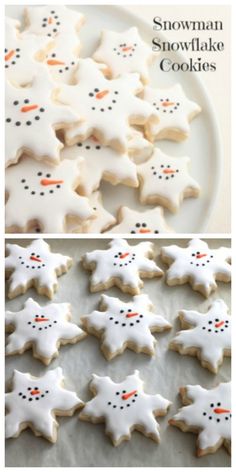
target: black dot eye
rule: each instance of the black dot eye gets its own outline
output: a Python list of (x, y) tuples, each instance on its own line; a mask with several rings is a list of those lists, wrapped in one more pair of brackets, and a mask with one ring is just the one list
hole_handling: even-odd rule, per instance
[(24, 102), (26, 104), (30, 103), (29, 102), (29, 99), (25, 99)]
[(116, 392), (116, 395), (119, 395), (120, 393), (121, 392)]
[(38, 176), (42, 176), (42, 172), (38, 172), (37, 175)]
[(212, 321), (209, 321), (208, 324), (212, 324)]
[(46, 177), (49, 178), (51, 177), (51, 174), (46, 174)]
[(216, 320), (215, 318), (215, 322), (219, 322), (219, 321), (218, 317)]
[(214, 403), (211, 403), (210, 406), (212, 409), (214, 407)]
[(221, 403), (219, 402), (218, 401), (217, 406), (221, 406)]
[(198, 251), (195, 253), (199, 255), (201, 253)]
[(120, 313), (124, 313), (124, 310), (120, 310)]
[(95, 95), (93, 93), (89, 93), (89, 96), (92, 97)]
[(122, 393), (125, 394), (126, 392), (126, 390), (123, 390)]
[(146, 227), (147, 226), (145, 222), (144, 224), (143, 222), (142, 227)]
[(117, 91), (114, 92), (116, 95), (120, 93)]
[(31, 253), (31, 256), (35, 256), (35, 253)]
[(56, 54), (54, 53), (50, 56), (52, 57), (56, 57)]
[(99, 91), (98, 87), (97, 89), (96, 87), (94, 90), (95, 93), (98, 93)]
[(13, 102), (13, 106), (14, 104), (15, 106), (19, 104), (19, 100), (18, 102), (17, 100)]
[(26, 389), (29, 391), (32, 389), (29, 387)]
[(140, 223), (136, 223), (135, 227), (136, 226), (138, 228), (142, 225)]

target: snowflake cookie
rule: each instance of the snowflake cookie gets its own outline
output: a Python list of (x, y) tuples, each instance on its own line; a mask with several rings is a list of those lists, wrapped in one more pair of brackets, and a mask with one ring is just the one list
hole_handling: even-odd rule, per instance
[(72, 264), (72, 260), (70, 257), (55, 253), (50, 252), (50, 246), (42, 239), (38, 239), (32, 241), (27, 247), (23, 247), (16, 244), (7, 244), (6, 247), (8, 254), (5, 260), (6, 276), (9, 280), (10, 284), (9, 285), (8, 297), (11, 299), (26, 292), (29, 288), (34, 287), (40, 295), (44, 295), (51, 299), (56, 291), (58, 287), (57, 277), (68, 271)]
[(77, 225), (82, 221), (95, 216), (87, 198), (81, 196), (76, 192), (81, 176), (81, 163), (83, 163), (83, 159), (79, 158), (72, 160), (64, 160), (60, 162), (58, 166), (51, 166), (46, 163), (37, 161), (29, 157), (23, 157), (17, 165), (11, 166), (6, 170), (6, 187), (9, 197), (6, 206), (6, 231), (15, 232), (19, 230), (22, 232), (28, 232), (34, 221), (43, 233), (62, 233), (66, 231), (66, 221), (71, 217)]
[(171, 328), (171, 324), (166, 321), (162, 316), (153, 313), (153, 305), (147, 294), (135, 295), (130, 302), (126, 303), (117, 298), (102, 295), (100, 301), (100, 311), (94, 311), (90, 314), (81, 317), (81, 321), (83, 326), (86, 331), (99, 337), (102, 340), (101, 349), (107, 360), (111, 360), (116, 356), (123, 353), (126, 348), (133, 350), (138, 353), (143, 352), (149, 355), (154, 355), (156, 341), (152, 333), (157, 332), (161, 332)]
[(198, 197), (200, 190), (198, 183), (189, 175), (188, 168), (190, 160), (188, 157), (172, 157), (155, 148), (151, 157), (148, 161), (136, 167), (140, 182), (140, 201), (144, 204), (152, 204), (156, 203), (168, 208), (169, 211), (173, 212), (177, 212), (184, 198), (193, 197)]
[(137, 74), (126, 74), (114, 80), (107, 80), (95, 62), (91, 58), (80, 60), (78, 69), (75, 74), (76, 85), (71, 86), (62, 84), (57, 93), (57, 97), (60, 102), (70, 106), (79, 115), (81, 122), (76, 125), (72, 128), (65, 131), (65, 137), (67, 145), (72, 145), (93, 135), (104, 145), (108, 145), (120, 152), (126, 152), (128, 148), (128, 142), (132, 135), (130, 125), (142, 125), (150, 121), (153, 122), (158, 120), (156, 112), (150, 104), (134, 95), (138, 94), (142, 89), (142, 85)]
[(93, 379), (90, 384), (90, 389), (95, 397), (87, 403), (79, 416), (80, 419), (94, 423), (99, 423), (104, 422), (106, 425), (106, 433), (111, 439), (114, 446), (118, 446), (122, 441), (130, 439), (132, 431), (136, 430), (157, 442), (160, 440), (159, 425), (155, 419), (156, 416), (162, 416), (166, 415), (171, 402), (164, 398), (158, 394), (151, 395), (144, 392), (143, 382), (139, 375), (139, 371), (135, 370), (133, 374), (127, 376), (123, 382), (117, 383), (113, 382), (109, 376), (101, 377), (93, 374)]
[(157, 139), (168, 139), (176, 141), (180, 141), (188, 137), (190, 130), (189, 122), (197, 115), (201, 112), (200, 106), (187, 98), (181, 86), (179, 84), (167, 89), (156, 89), (149, 87), (145, 87), (142, 95), (144, 100), (151, 104), (158, 115), (159, 120), (158, 123), (152, 123), (150, 122), (145, 125), (146, 134), (149, 140), (153, 141)]
[(67, 107), (60, 104), (56, 104), (53, 100), (52, 93), (54, 87), (53, 83), (48, 77), (46, 69), (42, 75), (42, 71), (38, 72), (34, 79), (30, 88), (23, 87), (19, 88), (15, 87), (8, 82), (6, 84), (6, 112), (5, 126), (6, 134), (5, 138), (6, 144), (6, 166), (17, 162), (20, 157), (24, 152), (39, 160), (45, 160), (55, 165), (60, 162), (59, 150), (63, 148), (63, 144), (56, 136), (56, 130), (68, 127), (78, 121), (77, 116)]
[(61, 152), (61, 159), (73, 159), (81, 155), (84, 159), (83, 166), (81, 170), (81, 177), (78, 189), (79, 192), (84, 195), (90, 195), (93, 191), (98, 189), (102, 180), (107, 181), (114, 185), (121, 184), (133, 187), (138, 187), (138, 183), (136, 165), (132, 162), (127, 153), (121, 154), (107, 146), (103, 146), (93, 135), (92, 137), (83, 142), (82, 141), (72, 146), (66, 146)]
[(103, 63), (107, 65), (109, 70), (109, 77), (113, 79), (118, 77), (123, 74), (133, 72), (140, 74), (140, 79), (145, 83), (149, 82), (149, 70), (148, 66), (153, 62), (155, 56), (150, 47), (142, 40), (136, 27), (132, 27), (121, 33), (113, 32), (115, 31), (103, 30), (102, 32), (100, 45), (93, 55), (93, 60)]
[(6, 394), (6, 408), (8, 412), (6, 416), (6, 427), (5, 425), (6, 438), (17, 438), (23, 430), (30, 428), (36, 436), (42, 436), (54, 444), (57, 439), (57, 433), (58, 425), (55, 416), (72, 416), (76, 409), (83, 407), (83, 403), (75, 393), (64, 388), (64, 377), (61, 367), (47, 371), (45, 375), (41, 377), (35, 377), (28, 373), (24, 373), (14, 370), (12, 386), (12, 391)]
[(231, 278), (231, 268), (230, 264), (231, 256), (231, 249), (226, 247), (220, 247), (216, 249), (210, 249), (207, 243), (199, 239), (193, 239), (189, 241), (188, 246), (184, 248), (174, 245), (163, 247), (161, 250), (161, 259), (170, 266), (167, 272), (166, 282), (169, 286), (180, 285), (189, 282), (193, 289), (200, 292), (203, 296), (208, 297), (211, 293), (217, 289), (216, 281), (230, 282)]
[(89, 202), (94, 212), (94, 218), (90, 220), (85, 221), (84, 223), (79, 226), (73, 228), (73, 233), (89, 233), (93, 234), (102, 233), (108, 228), (115, 224), (116, 220), (113, 215), (108, 212), (103, 206), (102, 197), (101, 192), (97, 191), (90, 195)]
[(193, 432), (198, 433), (197, 446), (197, 456), (203, 456), (207, 454), (216, 452), (223, 444), (229, 453), (231, 449), (231, 382), (226, 383), (221, 383), (215, 388), (208, 390), (198, 385), (190, 385), (180, 388), (180, 393), (183, 404), (188, 406), (182, 407), (179, 411), (169, 422), (170, 424), (178, 427), (184, 432)]
[(140, 234), (144, 235), (149, 234), (169, 233), (174, 231), (166, 224), (164, 217), (163, 209), (159, 207), (143, 212), (132, 210), (127, 207), (121, 207), (118, 213), (118, 220), (119, 224), (111, 229), (108, 233), (123, 233)]
[(163, 271), (159, 268), (151, 258), (153, 257), (153, 244), (150, 242), (142, 242), (134, 246), (129, 245), (127, 241), (123, 239), (115, 239), (109, 242), (109, 249), (101, 250), (95, 250), (84, 255), (82, 259), (84, 268), (93, 271), (90, 287), (91, 292), (95, 292), (115, 286), (119, 287), (123, 291), (135, 295), (140, 293), (140, 288), (144, 287), (141, 278), (148, 278), (159, 277), (163, 275)]
[(208, 368), (212, 373), (217, 373), (220, 365), (223, 363), (223, 356), (231, 357), (231, 318), (228, 314), (228, 309), (223, 300), (219, 299), (212, 303), (207, 313), (203, 314), (199, 312), (190, 310), (180, 310), (179, 315), (181, 325), (184, 330), (177, 333), (176, 337), (171, 341), (170, 346), (171, 349), (177, 351), (181, 354), (193, 355), (198, 357), (203, 367)]
[(22, 354), (27, 350), (32, 348), (34, 357), (41, 360), (45, 365), (49, 365), (52, 360), (59, 355), (58, 349), (60, 345), (75, 344), (86, 336), (85, 332), (75, 324), (71, 322), (71, 306), (67, 303), (57, 303), (49, 304), (45, 306), (41, 306), (30, 297), (25, 303), (23, 309), (17, 312), (6, 311), (6, 331), (11, 333), (8, 338), (6, 349), (6, 355)]
[(79, 59), (78, 57), (80, 49), (80, 44), (77, 38), (74, 37), (67, 34), (62, 34), (55, 38), (53, 45), (47, 55), (46, 54), (45, 62), (54, 81), (61, 83), (74, 84), (74, 74), (76, 69), (78, 65)]

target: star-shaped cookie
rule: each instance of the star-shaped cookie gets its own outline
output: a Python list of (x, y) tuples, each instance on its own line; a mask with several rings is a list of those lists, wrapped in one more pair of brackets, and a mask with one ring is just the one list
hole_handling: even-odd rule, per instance
[(109, 77), (113, 79), (118, 77), (123, 74), (132, 72), (139, 73), (141, 81), (145, 83), (149, 82), (149, 66), (154, 60), (155, 56), (150, 47), (142, 40), (136, 27), (132, 27), (120, 33), (107, 30), (102, 31), (100, 44), (93, 55), (93, 59), (99, 62), (104, 63), (109, 67)]
[(144, 286), (141, 278), (148, 278), (159, 277), (163, 275), (163, 271), (159, 268), (151, 258), (153, 257), (153, 244), (150, 242), (143, 242), (130, 246), (126, 240), (117, 238), (109, 242), (109, 249), (101, 250), (96, 250), (87, 253), (83, 256), (82, 261), (84, 268), (92, 271), (90, 288), (91, 292), (95, 292), (115, 286), (119, 287), (123, 291), (135, 295), (140, 293), (140, 289)]
[(58, 100), (63, 103), (70, 106), (79, 115), (81, 122), (65, 132), (65, 137), (67, 145), (72, 145), (93, 135), (104, 145), (108, 145), (120, 152), (126, 152), (128, 148), (128, 142), (131, 136), (131, 132), (130, 125), (143, 125), (149, 121), (153, 122), (158, 120), (156, 112), (150, 104), (134, 95), (138, 94), (142, 89), (142, 85), (137, 74), (126, 74), (117, 79), (111, 80), (106, 79), (96, 63), (89, 58), (80, 60), (78, 69), (75, 74), (75, 78), (77, 85), (71, 86), (62, 84), (58, 91), (57, 96)]
[(213, 302), (207, 313), (203, 314), (199, 312), (191, 310), (182, 310), (179, 312), (179, 316), (182, 328), (188, 328), (177, 333), (176, 337), (170, 342), (170, 348), (182, 354), (196, 355), (201, 362), (202, 366), (207, 368), (214, 373), (218, 372), (219, 367), (223, 362), (223, 356), (231, 357), (231, 318), (228, 314), (228, 309), (223, 300), (219, 299)]
[(231, 249), (226, 247), (220, 247), (216, 249), (210, 249), (206, 242), (196, 238), (189, 241), (188, 246), (185, 248), (175, 245), (166, 246), (161, 249), (161, 259), (170, 266), (167, 272), (166, 281), (169, 286), (177, 285), (181, 285), (188, 282), (194, 290), (198, 291), (207, 298), (213, 290), (214, 292), (217, 288), (216, 281), (230, 282), (231, 278), (231, 268), (230, 264), (231, 256)]
[(23, 309), (17, 312), (7, 311), (5, 316), (6, 324), (6, 331), (11, 333), (8, 338), (6, 349), (6, 355), (21, 354), (32, 347), (34, 357), (41, 360), (45, 365), (49, 365), (52, 360), (59, 355), (59, 350), (60, 345), (71, 344), (75, 344), (87, 335), (79, 326), (71, 322), (71, 306), (67, 303), (57, 303), (49, 304), (45, 306), (41, 306), (30, 297), (25, 303)]
[(55, 416), (72, 416), (75, 410), (82, 407), (83, 403), (75, 393), (64, 388), (64, 377), (61, 367), (57, 368), (46, 372), (42, 377), (35, 377), (28, 373), (23, 373), (14, 369), (12, 387), (12, 391), (5, 395), (6, 408), (8, 412), (6, 416), (6, 427), (5, 425), (6, 438), (17, 438), (23, 430), (30, 428), (36, 436), (42, 436), (54, 444), (57, 439), (57, 433), (58, 425)]
[(93, 374), (93, 379), (90, 384), (90, 389), (95, 397), (87, 403), (79, 416), (80, 419), (94, 423), (99, 423), (104, 422), (106, 426), (105, 432), (111, 439), (114, 446), (118, 446), (122, 441), (131, 439), (132, 430), (137, 430), (147, 437), (152, 439), (158, 443), (160, 439), (159, 425), (155, 419), (156, 416), (162, 416), (166, 415), (171, 402), (167, 400), (158, 394), (151, 395), (144, 392), (143, 382), (139, 375), (139, 371), (135, 370), (133, 374), (127, 376), (123, 382), (117, 383), (112, 381), (110, 377), (101, 377)]
[(147, 294), (135, 295), (131, 301), (126, 303), (117, 298), (102, 295), (100, 301), (100, 311), (94, 311), (90, 314), (81, 317), (82, 324), (86, 331), (99, 337), (102, 340), (101, 349), (107, 360), (111, 360), (116, 356), (123, 353), (126, 348), (133, 350), (138, 353), (143, 352), (150, 355), (154, 355), (156, 341), (152, 333), (157, 332), (161, 332), (171, 328), (171, 324), (166, 321), (162, 316), (153, 313), (153, 305)]
[(113, 227), (108, 233), (121, 233), (125, 234), (126, 233), (146, 235), (149, 234), (169, 233), (174, 231), (166, 224), (164, 217), (163, 209), (161, 207), (157, 207), (147, 211), (141, 212), (130, 209), (127, 207), (121, 207), (118, 213), (118, 220), (119, 224)]
[(223, 444), (229, 453), (231, 449), (231, 382), (227, 383), (221, 383), (216, 387), (210, 390), (205, 389), (199, 385), (188, 385), (180, 389), (180, 394), (184, 405), (188, 405), (180, 409), (178, 413), (168, 422), (179, 428), (184, 432), (193, 432), (198, 433), (197, 444), (197, 456), (203, 456), (207, 454), (216, 452)]
[(200, 113), (201, 109), (199, 105), (193, 101), (189, 100), (186, 96), (180, 84), (177, 84), (172, 87), (165, 89), (156, 89), (149, 87), (145, 87), (142, 95), (145, 101), (151, 104), (158, 115), (159, 120), (158, 123), (152, 123), (150, 122), (145, 125), (146, 134), (151, 141), (162, 139), (168, 139), (178, 141), (180, 141), (188, 137), (190, 130), (190, 122), (196, 115)]
[(61, 34), (54, 39), (53, 45), (48, 52), (45, 59), (45, 62), (54, 81), (61, 83), (74, 84), (74, 74), (76, 69), (78, 65), (79, 59), (78, 57), (80, 49), (80, 43), (77, 37), (72, 36), (67, 34)]
[(8, 254), (5, 260), (6, 276), (7, 280), (9, 277), (9, 286), (8, 297), (11, 299), (26, 292), (30, 287), (34, 287), (38, 293), (46, 296), (52, 298), (58, 287), (57, 277), (68, 271), (72, 264), (72, 260), (70, 257), (62, 255), (58, 253), (52, 253), (48, 244), (42, 239), (38, 239), (32, 241), (27, 247), (23, 247), (16, 244), (6, 244), (6, 247)]
[(6, 84), (6, 117), (5, 122), (6, 162), (6, 166), (16, 163), (20, 157), (24, 152), (39, 160), (45, 160), (53, 164), (57, 164), (60, 160), (59, 152), (63, 147), (63, 143), (56, 137), (56, 130), (68, 127), (75, 123), (78, 119), (75, 113), (67, 107), (60, 104), (56, 104), (53, 100), (52, 93), (54, 86), (47, 73), (47, 68), (42, 72), (41, 67), (34, 79), (30, 88), (26, 87), (17, 88), (8, 82)]
[(9, 195), (6, 207), (6, 227), (7, 231), (14, 232), (19, 230), (22, 232), (28, 232), (34, 221), (43, 233), (62, 233), (66, 231), (66, 222), (70, 216), (77, 225), (82, 221), (95, 216), (87, 198), (81, 196), (76, 192), (81, 174), (80, 170), (83, 159), (79, 158), (72, 160), (62, 160), (58, 166), (51, 166), (46, 163), (37, 161), (29, 157), (23, 157), (17, 165), (11, 166), (6, 170), (6, 189)]
[(163, 153), (160, 149), (154, 148), (153, 154), (149, 160), (143, 164), (136, 167), (140, 182), (140, 202), (146, 204), (152, 204), (157, 203), (167, 208), (173, 212), (177, 212), (184, 198), (193, 197), (198, 197), (200, 190), (200, 188), (197, 182), (189, 175), (188, 168), (190, 160), (188, 157), (180, 157), (176, 158)]
[(89, 198), (89, 202), (94, 213), (94, 218), (89, 221), (86, 221), (82, 224), (80, 226), (74, 227), (73, 232), (78, 233), (89, 233), (93, 234), (102, 233), (108, 228), (115, 224), (116, 220), (113, 215), (103, 208), (103, 204), (101, 192), (96, 191)]

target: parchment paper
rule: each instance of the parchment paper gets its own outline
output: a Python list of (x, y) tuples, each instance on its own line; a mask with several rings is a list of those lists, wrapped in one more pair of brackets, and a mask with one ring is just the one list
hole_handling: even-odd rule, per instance
[[(78, 420), (78, 412), (71, 418), (59, 418), (58, 442), (54, 446), (44, 439), (35, 437), (30, 430), (24, 431), (19, 438), (6, 440), (6, 466), (40, 467), (81, 466), (114, 467), (131, 466), (158, 467), (162, 466), (191, 467), (215, 467), (230, 466), (230, 457), (223, 447), (215, 454), (200, 458), (195, 457), (196, 435), (182, 432), (176, 428), (168, 425), (168, 420), (177, 410), (181, 403), (178, 394), (179, 387), (188, 384), (199, 384), (207, 388), (212, 388), (222, 381), (228, 381), (230, 377), (230, 360), (226, 358), (217, 376), (202, 367), (197, 359), (168, 350), (168, 344), (180, 327), (179, 323), (176, 319), (178, 310), (182, 308), (206, 311), (212, 300), (222, 297), (230, 308), (230, 284), (218, 283), (218, 290), (206, 300), (187, 285), (176, 287), (167, 287), (164, 277), (160, 279), (146, 280), (142, 292), (149, 295), (155, 306), (155, 312), (161, 314), (173, 324), (172, 331), (156, 335), (157, 341), (156, 356), (152, 358), (143, 354), (137, 354), (128, 350), (110, 362), (106, 361), (99, 349), (99, 340), (91, 335), (77, 344), (62, 347), (58, 358), (47, 368), (39, 361), (33, 358), (31, 351), (19, 356), (7, 357), (6, 362), (6, 381), (10, 379), (14, 368), (38, 376), (43, 375), (46, 370), (62, 366), (66, 379), (66, 387), (77, 392), (79, 397), (86, 402), (91, 398), (88, 386), (92, 373), (111, 376), (114, 381), (120, 381), (135, 369), (139, 369), (141, 376), (145, 381), (147, 393), (159, 393), (173, 402), (168, 415), (157, 420), (160, 424), (161, 441), (159, 445), (137, 432), (133, 432), (131, 441), (122, 443), (118, 448), (113, 447), (109, 439), (104, 433), (104, 424), (96, 425)], [(72, 256), (75, 262), (68, 273), (59, 278), (59, 290), (52, 301), (59, 302), (71, 302), (73, 309), (73, 321), (79, 323), (80, 316), (95, 310), (101, 293), (89, 294), (89, 272), (84, 270), (79, 262), (83, 254), (96, 248), (105, 248), (108, 240), (95, 240), (89, 239), (67, 240), (48, 240), (53, 251)], [(47, 304), (49, 299), (37, 295), (34, 289), (30, 289), (26, 294), (6, 303), (6, 308), (15, 311), (20, 310), (25, 300), (31, 296), (42, 305)], [(155, 240), (156, 254), (162, 245), (177, 244), (185, 246), (186, 240)], [(105, 293), (128, 301), (129, 297), (117, 289), (112, 288)], [(230, 240), (210, 240), (210, 247), (229, 246)], [(30, 240), (7, 241), (27, 246)], [(166, 269), (157, 256), (157, 264)]]

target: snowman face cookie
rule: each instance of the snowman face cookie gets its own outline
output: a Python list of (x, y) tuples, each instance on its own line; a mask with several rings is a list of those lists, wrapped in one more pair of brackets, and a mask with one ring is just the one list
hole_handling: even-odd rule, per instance
[(127, 376), (123, 382), (117, 383), (113, 382), (109, 377), (100, 377), (94, 374), (90, 387), (95, 397), (86, 404), (79, 418), (83, 420), (94, 422), (99, 418), (105, 422), (107, 427), (106, 430), (111, 438), (114, 446), (118, 446), (122, 441), (130, 439), (132, 430), (137, 429), (140, 431), (141, 424), (141, 433), (159, 443), (160, 438), (158, 424), (154, 417), (160, 415), (166, 415), (170, 402), (158, 394), (152, 395), (146, 394), (143, 389), (143, 383), (139, 376), (139, 372), (135, 370), (134, 374)]
[(126, 207), (121, 207), (118, 217), (120, 223), (116, 226), (111, 229), (108, 233), (126, 233), (144, 235), (144, 236), (151, 233), (155, 234), (172, 232), (164, 220), (163, 209), (159, 207), (143, 212), (137, 212)]
[(26, 7), (25, 12), (25, 19), (27, 27), (24, 34), (32, 33), (38, 35), (42, 35), (53, 38), (65, 33), (76, 36), (76, 33), (80, 28), (84, 21), (84, 16), (80, 13), (74, 10), (69, 9), (65, 6), (59, 5), (53, 5), (49, 6), (32, 6)]
[(74, 74), (79, 62), (78, 56), (80, 48), (80, 44), (77, 38), (72, 37), (69, 35), (63, 35), (63, 34), (55, 38), (54, 43), (46, 55), (45, 62), (52, 77), (55, 82), (73, 84), (74, 80)]

